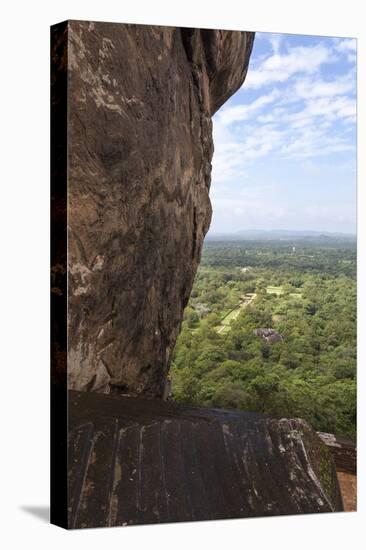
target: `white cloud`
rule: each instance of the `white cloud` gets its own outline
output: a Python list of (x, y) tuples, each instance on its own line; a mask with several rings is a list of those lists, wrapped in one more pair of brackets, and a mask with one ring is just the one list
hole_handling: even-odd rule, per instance
[[(281, 192), (282, 186), (274, 182), (266, 183), (255, 181), (247, 181), (245, 185), (233, 188), (233, 185), (219, 186), (213, 186), (211, 190), (211, 199), (215, 206), (213, 214), (213, 219), (211, 229), (212, 232), (219, 231), (224, 226), (226, 230), (234, 230), (247, 227), (264, 226), (268, 220), (280, 220), (287, 216), (289, 208), (284, 197), (280, 202), (275, 200)], [(262, 200), (265, 196), (269, 200)]]
[(215, 153), (213, 157), (213, 166), (212, 179), (217, 183), (236, 180), (236, 179), (245, 177), (245, 170), (243, 166), (243, 160), (241, 150), (241, 145), (235, 136), (226, 126), (221, 123), (220, 119), (216, 116), (213, 122), (213, 135), (215, 147)]
[(271, 103), (279, 96), (279, 91), (274, 91), (267, 95), (262, 95), (252, 102), (247, 104), (242, 104), (224, 108), (219, 111), (218, 115), (220, 122), (224, 125), (228, 125), (235, 122), (246, 120), (262, 109), (262, 108)]
[(266, 58), (258, 68), (253, 67), (248, 72), (246, 80), (244, 84), (245, 88), (252, 88), (256, 89), (262, 86), (270, 84), (274, 82), (285, 82), (294, 75), (299, 73), (310, 74), (316, 73), (322, 64), (328, 63), (335, 60), (332, 50), (321, 44), (310, 46), (298, 46), (291, 49), (289, 53), (283, 54), (276, 53)]
[(215, 116), (213, 125), (214, 133), (215, 153), (213, 159), (213, 167), (212, 180), (217, 183), (228, 182), (239, 179), (246, 178), (246, 169), (247, 163), (259, 158), (264, 157), (273, 151), (275, 153), (279, 151), (284, 139), (284, 132), (273, 124), (256, 125), (248, 130), (242, 129), (237, 135), (229, 131), (227, 126), (223, 125), (220, 119)]
[[(302, 114), (305, 116), (316, 117), (323, 117), (328, 120), (334, 120), (346, 118), (355, 118), (356, 114), (356, 104), (355, 99), (344, 96), (332, 98), (326, 97), (317, 98), (306, 102), (306, 106)], [(315, 119), (313, 124), (316, 124)]]
[(336, 39), (335, 42), (335, 49), (340, 52), (345, 53), (352, 52), (356, 52), (357, 48), (357, 40), (352, 38), (348, 39)]
[(268, 39), (270, 43), (274, 54), (278, 54), (280, 50), (281, 44), (283, 40), (283, 35), (279, 34), (268, 33)]
[(316, 127), (318, 128), (307, 128), (293, 135), (293, 139), (288, 139), (286, 144), (284, 143), (279, 152), (279, 156), (292, 159), (311, 158), (326, 156), (332, 153), (342, 152), (352, 150), (353, 146), (344, 138), (337, 136), (332, 137), (328, 136), (327, 128)]
[(296, 98), (304, 99), (342, 95), (353, 90), (355, 86), (353, 79), (349, 76), (327, 81), (321, 78), (298, 78), (294, 86), (294, 91), (296, 95)]

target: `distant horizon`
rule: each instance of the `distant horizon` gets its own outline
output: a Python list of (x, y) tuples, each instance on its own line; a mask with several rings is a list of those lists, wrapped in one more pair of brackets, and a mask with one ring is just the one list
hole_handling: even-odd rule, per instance
[(223, 230), (213, 230), (209, 229), (207, 236), (216, 234), (221, 235), (228, 235), (241, 233), (254, 232), (264, 232), (269, 233), (273, 232), (294, 233), (300, 233), (333, 234), (338, 234), (353, 236), (357, 236), (357, 230), (353, 231), (349, 231), (317, 229), (305, 229), (307, 228), (300, 229), (284, 228), (286, 229), (276, 228), (271, 229), (261, 228), (245, 228), (247, 229)]

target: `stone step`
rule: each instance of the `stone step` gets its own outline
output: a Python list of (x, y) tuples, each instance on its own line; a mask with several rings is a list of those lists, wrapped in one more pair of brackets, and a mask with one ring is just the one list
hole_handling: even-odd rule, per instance
[(336, 511), (343, 510), (335, 470), (330, 451), (307, 424), (299, 419), (275, 419), (259, 414), (180, 406), (170, 402), (69, 391), (69, 494), (68, 498), (69, 528), (75, 528), (248, 517)]

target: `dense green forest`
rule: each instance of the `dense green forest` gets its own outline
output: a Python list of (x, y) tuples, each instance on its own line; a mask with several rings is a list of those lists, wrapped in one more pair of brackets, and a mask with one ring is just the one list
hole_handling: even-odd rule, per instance
[[(186, 308), (182, 328), (174, 354), (171, 371), (173, 399), (183, 403), (263, 412), (278, 416), (301, 417), (309, 421), (315, 429), (354, 438), (356, 430), (356, 246), (354, 242), (330, 241), (304, 242), (206, 241), (189, 304)], [(273, 329), (260, 332), (256, 329)]]

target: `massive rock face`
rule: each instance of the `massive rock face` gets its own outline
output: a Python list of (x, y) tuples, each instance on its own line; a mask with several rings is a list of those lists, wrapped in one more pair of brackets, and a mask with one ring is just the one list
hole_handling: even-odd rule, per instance
[(171, 354), (180, 328), (184, 308), (188, 301), (199, 260), (203, 240), (211, 219), (209, 192), (213, 149), (211, 116), (244, 82), (254, 37), (253, 33), (203, 30), (72, 21), (67, 23), (68, 121), (68, 387), (76, 390), (138, 394), (153, 397), (162, 397)]
[[(157, 399), (136, 399), (130, 395), (162, 398), (172, 352), (200, 258), (202, 243), (211, 219), (209, 192), (213, 149), (211, 116), (244, 81), (254, 34), (83, 22), (69, 22), (53, 27), (52, 76), (52, 311), (52, 439), (51, 502), (52, 522), (69, 528), (336, 511), (343, 509), (331, 454), (312, 430), (301, 420), (271, 419), (263, 415), (183, 407)], [(71, 391), (65, 393), (65, 376)], [(123, 394), (106, 396), (95, 392)]]

